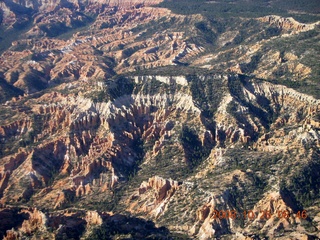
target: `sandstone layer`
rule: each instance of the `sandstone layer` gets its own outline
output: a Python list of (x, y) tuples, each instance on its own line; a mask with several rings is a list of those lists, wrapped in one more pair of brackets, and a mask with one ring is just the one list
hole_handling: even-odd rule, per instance
[(0, 219), (8, 219), (0, 224), (0, 236), (6, 239), (94, 239), (98, 238), (143, 239), (153, 238), (162, 239), (210, 239), (214, 238), (253, 239), (257, 238), (286, 239), (319, 238), (320, 227), (319, 204), (320, 115), (318, 54), (319, 40), (319, 22), (301, 23), (293, 19), (274, 15), (252, 18), (233, 17), (212, 19), (199, 14), (182, 15), (165, 8), (154, 7), (159, 1), (13, 1), (7, 0), (0, 3), (2, 28), (9, 37), (1, 40), (0, 72)]

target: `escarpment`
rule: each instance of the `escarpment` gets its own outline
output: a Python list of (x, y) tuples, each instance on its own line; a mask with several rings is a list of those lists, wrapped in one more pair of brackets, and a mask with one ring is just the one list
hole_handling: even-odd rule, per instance
[[(24, 103), (30, 108), (25, 112), (30, 118), (2, 126), (2, 141), (21, 143), (6, 146), (11, 149), (2, 149), (1, 190), (1, 204), (30, 204), (53, 209), (62, 209), (71, 205), (81, 208), (103, 199), (107, 207), (112, 204), (114, 194), (129, 182), (127, 194), (121, 196), (115, 209), (126, 209), (134, 214), (144, 214), (160, 223), (169, 223), (168, 227), (173, 231), (185, 230), (192, 235), (205, 239), (238, 231), (239, 227), (247, 225), (248, 232), (251, 226), (248, 220), (216, 219), (214, 210), (243, 209), (261, 209), (264, 199), (262, 190), (269, 186), (279, 186), (279, 180), (268, 176), (272, 173), (281, 174), (280, 162), (290, 162), (295, 160), (284, 157), (297, 149), (301, 152), (296, 157), (312, 153), (317, 156), (316, 148), (319, 147), (318, 117), (320, 101), (286, 87), (236, 75), (217, 74), (204, 76), (199, 75), (171, 77), (163, 76), (141, 76), (126, 80), (126, 86), (133, 86), (130, 91), (108, 84), (99, 88), (93, 87), (89, 95), (67, 95), (57, 92), (45, 94), (38, 98), (30, 98)], [(94, 101), (87, 97), (94, 94), (106, 94), (118, 88), (114, 100)], [(205, 89), (200, 96), (193, 90), (196, 86), (211, 83), (213, 88)], [(181, 217), (181, 223), (171, 227), (171, 213)], [(267, 163), (272, 160), (272, 170), (252, 170)], [(261, 233), (270, 235), (278, 234), (261, 224)], [(273, 218), (266, 224), (277, 229), (277, 224), (284, 224)], [(206, 189), (212, 185), (217, 189), (212, 193)], [(24, 97), (6, 104), (18, 104)], [(181, 203), (183, 209), (190, 213), (181, 215)], [(255, 190), (254, 185), (260, 185), (259, 193)], [(100, 225), (102, 220), (89, 220)], [(217, 86), (225, 91), (214, 92)], [(28, 225), (29, 232), (35, 231), (33, 227)], [(251, 158), (244, 157), (250, 153)], [(243, 199), (238, 197), (247, 194)], [(23, 144), (31, 142), (31, 146)], [(247, 234), (245, 229), (241, 234)]]
[[(73, 196), (74, 200), (80, 197), (109, 191), (122, 181), (125, 173), (118, 166), (134, 166), (137, 160), (135, 140), (141, 138), (145, 140), (145, 145), (155, 143), (152, 151), (147, 153), (151, 163), (159, 154), (163, 156), (155, 160), (155, 164), (164, 160), (168, 141), (179, 139), (175, 128), (181, 124), (173, 120), (179, 113), (181, 120), (189, 115), (187, 123), (193, 122), (203, 124), (201, 104), (201, 99), (179, 92), (188, 87), (188, 81), (181, 81), (182, 85), (155, 77), (149, 77), (162, 84), (173, 84), (174, 88), (181, 88), (178, 92), (170, 93), (173, 89), (167, 89), (168, 93), (161, 94), (156, 92), (152, 95), (145, 95), (141, 93), (134, 95), (125, 95), (107, 103), (96, 103), (82, 97), (65, 98), (58, 94), (45, 96), (39, 100), (54, 98), (55, 104), (34, 108), (35, 113), (41, 115), (51, 114), (49, 118), (43, 118), (42, 133), (37, 135), (35, 142), (44, 141), (49, 143), (36, 146), (33, 152), (12, 156), (7, 168), (3, 170), (2, 181), (3, 196), (2, 201), (18, 201), (30, 198), (41, 204), (43, 198), (49, 202), (48, 206), (62, 207)], [(247, 144), (254, 143), (257, 150), (280, 149), (279, 143), (273, 145), (272, 129), (278, 129), (284, 126), (306, 125), (318, 111), (319, 101), (291, 90), (284, 87), (277, 87), (268, 83), (238, 82), (239, 92), (233, 91), (230, 85), (239, 80), (235, 77), (226, 77), (224, 81), (232, 91), (221, 98), (226, 100), (220, 104), (215, 114), (216, 124), (214, 128), (204, 125), (199, 129), (203, 145), (207, 141), (212, 142), (211, 146), (227, 147), (238, 143)], [(145, 206), (137, 206), (130, 200), (130, 205), (133, 212), (147, 211), (153, 216), (161, 219), (170, 208), (171, 201), (181, 194), (179, 189), (188, 188), (177, 182), (172, 182), (155, 178), (141, 184), (138, 197), (145, 201)], [(214, 204), (211, 210), (206, 210), (208, 206), (194, 212), (197, 217), (190, 221), (200, 221), (195, 228), (191, 223), (187, 229), (202, 236), (215, 236), (210, 233), (210, 225), (206, 225), (206, 221), (210, 222), (210, 211), (214, 211)], [(24, 179), (18, 180), (26, 186), (26, 190), (13, 188), (7, 191), (4, 189), (18, 179), (18, 175), (26, 175), (20, 171), (28, 171), (32, 174), (30, 180)], [(206, 155), (213, 165), (224, 166), (223, 155)], [(297, 112), (298, 116), (292, 117), (279, 126), (278, 121), (288, 110)], [(46, 140), (46, 136), (54, 136), (57, 131), (65, 131), (65, 136), (61, 136), (56, 140)], [(255, 132), (259, 132), (259, 127), (269, 132), (267, 137), (256, 138)], [(263, 97), (268, 104), (255, 106), (247, 105), (248, 99), (253, 104)], [(156, 192), (153, 205), (149, 204), (150, 198), (147, 194), (152, 188)], [(264, 115), (276, 114), (270, 123), (265, 123)], [(46, 160), (43, 166), (44, 159), (50, 156), (54, 159), (55, 168)], [(223, 222), (218, 224), (220, 229), (226, 228), (231, 223)], [(239, 119), (237, 113), (241, 108), (246, 119)], [(177, 144), (177, 149), (183, 150), (183, 142)], [(227, 197), (224, 201), (233, 206), (232, 200)], [(17, 166), (9, 167), (11, 164), (24, 166), (16, 171)], [(318, 126), (310, 124), (304, 131)], [(228, 107), (232, 102), (236, 105), (235, 109)], [(144, 81), (137, 84), (153, 85)], [(268, 146), (261, 145), (267, 138)], [(300, 108), (298, 104), (304, 104), (307, 108)], [(192, 155), (187, 154), (185, 161)], [(278, 110), (274, 114), (270, 109)], [(303, 140), (294, 144), (303, 144)], [(14, 197), (13, 193), (22, 193)], [(289, 143), (283, 138), (285, 145)], [(260, 106), (261, 110), (254, 113)], [(61, 186), (65, 187), (61, 193)], [(216, 234), (222, 234), (217, 230)], [(136, 198), (134, 194), (132, 199)]]
[(313, 14), (307, 14), (312, 0), (307, 3), (271, 1), (177, 1), (90, 1), (75, 0), (53, 1), (5, 0), (0, 6), (0, 238), (9, 239), (225, 239), (316, 239), (320, 237), (319, 194), (320, 144), (319, 55), (319, 16), (312, 9)]
[(260, 21), (271, 23), (269, 24), (274, 25), (282, 29), (287, 30), (294, 31), (292, 32), (297, 33), (303, 31), (308, 31), (313, 29), (318, 23), (314, 24), (306, 24), (300, 23), (292, 18), (285, 18), (278, 16), (273, 15), (271, 16), (267, 16), (259, 19), (262, 20)]

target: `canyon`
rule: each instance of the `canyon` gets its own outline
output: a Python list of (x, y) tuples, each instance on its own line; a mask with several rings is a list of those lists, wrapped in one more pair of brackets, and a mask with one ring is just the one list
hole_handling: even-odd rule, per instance
[[(205, 14), (183, 14), (158, 6), (159, 1), (17, 1), (6, 0), (0, 3), (1, 28), (8, 36), (1, 35), (0, 76), (0, 216), (0, 236), (6, 239), (211, 239), (315, 239), (320, 238), (319, 192), (320, 146), (320, 114), (318, 57), (319, 53), (320, 21), (304, 23), (289, 17), (270, 15), (249, 18), (239, 17), (210, 19)], [(238, 217), (216, 215), (228, 211), (236, 211)], [(252, 212), (254, 218), (240, 218), (243, 211)]]

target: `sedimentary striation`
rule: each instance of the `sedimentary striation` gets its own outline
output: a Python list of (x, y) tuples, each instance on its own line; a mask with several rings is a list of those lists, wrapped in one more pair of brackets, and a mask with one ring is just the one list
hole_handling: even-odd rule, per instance
[[(251, 239), (255, 236), (284, 239), (289, 238), (295, 239), (320, 237), (319, 194), (320, 102), (317, 96), (318, 85), (312, 80), (319, 74), (313, 55), (304, 44), (317, 44), (319, 22), (304, 24), (293, 19), (272, 15), (253, 19), (241, 18), (209, 20), (200, 14), (180, 15), (163, 8), (153, 7), (158, 1), (24, 1), (5, 1), (0, 3), (2, 27), (10, 34), (20, 28), (19, 37), (14, 38), (0, 56), (0, 156), (0, 219), (9, 219), (0, 225), (0, 234), (4, 239), (43, 238), (94, 239), (98, 236), (143, 239), (156, 236), (160, 239), (177, 238), (210, 239), (230, 236), (239, 239)], [(233, 218), (228, 215), (217, 216), (217, 212), (235, 211), (240, 216), (251, 211), (255, 217)], [(297, 40), (302, 48), (295, 50), (287, 42)], [(313, 87), (307, 95), (306, 86)]]

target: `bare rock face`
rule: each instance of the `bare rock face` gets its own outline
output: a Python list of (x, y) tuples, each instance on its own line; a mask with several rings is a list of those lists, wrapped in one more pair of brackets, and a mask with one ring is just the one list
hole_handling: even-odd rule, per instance
[[(169, 179), (165, 179), (158, 176), (154, 176), (147, 181), (149, 182), (142, 182), (138, 190), (138, 193), (136, 193), (130, 197), (133, 201), (130, 203), (131, 207), (130, 211), (140, 211), (148, 213), (157, 218), (164, 212), (170, 199), (179, 188), (182, 183)], [(141, 206), (137, 205), (141, 200), (148, 200)], [(140, 200), (136, 200), (137, 197)]]
[[(188, 17), (173, 14), (167, 9), (144, 7), (149, 4), (145, 2), (139, 7), (135, 8), (127, 7), (121, 8), (109, 6), (104, 8), (95, 7), (104, 11), (98, 14), (96, 19), (92, 24), (90, 19), (84, 15), (80, 15), (68, 8), (59, 8), (51, 13), (41, 13), (35, 18), (32, 28), (26, 33), (27, 39), (23, 39), (12, 42), (12, 51), (7, 51), (0, 59), (1, 64), (0, 71), (4, 75), (7, 82), (27, 93), (33, 93), (60, 82), (62, 78), (66, 81), (78, 80), (82, 82), (103, 79), (112, 75), (116, 72), (134, 71), (138, 69), (147, 69), (159, 66), (172, 65), (183, 63), (203, 52), (205, 49), (201, 46), (188, 42), (183, 33), (172, 30), (161, 35), (153, 33), (148, 40), (140, 37), (146, 33), (142, 31), (130, 31), (137, 26), (137, 22), (147, 24), (153, 21), (160, 21), (163, 16), (167, 18), (166, 22), (173, 20), (177, 24), (182, 21), (198, 21), (199, 16)], [(68, 40), (55, 40), (49, 39), (80, 26), (91, 25), (92, 30), (83, 35), (75, 34)], [(36, 83), (30, 84), (32, 79), (37, 79)], [(14, 49), (27, 49), (20, 52)], [(21, 62), (20, 59), (29, 59)], [(120, 26), (119, 30), (116, 26)]]
[[(228, 238), (245, 239), (261, 238), (298, 239), (320, 237), (319, 195), (320, 101), (311, 95), (299, 92), (314, 86), (313, 95), (317, 96), (317, 52), (309, 49), (318, 49), (319, 22), (304, 24), (292, 19), (274, 15), (257, 18), (208, 18), (199, 14), (181, 16), (167, 9), (151, 6), (161, 2), (157, 0), (143, 1), (94, 1), (70, 0), (28, 1), (7, 0), (0, 3), (1, 26), (9, 37), (1, 40), (0, 76), (0, 219), (10, 219), (0, 223), (0, 238), (9, 239), (86, 239), (95, 238), (94, 234), (108, 238), (146, 239), (149, 235), (160, 239), (171, 231), (177, 234), (183, 233), (194, 239)], [(296, 217), (297, 211), (307, 211), (309, 218)], [(223, 214), (235, 210), (240, 218)], [(287, 43), (297, 41), (297, 50)], [(252, 220), (246, 216), (249, 211), (255, 216)]]
[(47, 223), (48, 225), (47, 217), (44, 213), (34, 208), (30, 208), (28, 209), (23, 209), (14, 217), (19, 218), (21, 218), (21, 216), (25, 216), (28, 218), (27, 219), (23, 221), (21, 226), (19, 226), (19, 231), (15, 231), (13, 227), (12, 229), (6, 232), (6, 237), (5, 235), (4, 239), (17, 239), (21, 238), (21, 236), (25, 234), (30, 235), (37, 231), (43, 233), (47, 231)]
[[(24, 218), (22, 225), (13, 225), (11, 229), (6, 231), (4, 239), (19, 239), (23, 236), (28, 235), (32, 235), (36, 233), (43, 237), (47, 238), (51, 238), (55, 236), (78, 237), (85, 228), (86, 226), (90, 229), (90, 226), (97, 226), (101, 225), (104, 221), (110, 217), (110, 215), (103, 213), (99, 213), (95, 211), (80, 212), (76, 213), (71, 211), (66, 211), (58, 213), (48, 214), (34, 208), (22, 209), (18, 212), (13, 208), (9, 209), (13, 215), (14, 213), (16, 219)], [(78, 231), (71, 231), (69, 230), (77, 227)]]
[(98, 212), (94, 211), (88, 211), (85, 219), (88, 225), (100, 225), (102, 224), (103, 220), (99, 214)]
[(0, 4), (2, 12), (3, 12), (3, 18), (1, 23), (4, 25), (10, 25), (14, 24), (16, 18), (16, 14), (12, 11), (10, 10), (10, 6), (9, 8), (4, 2), (1, 2)]
[(300, 23), (292, 18), (284, 18), (279, 16), (273, 15), (269, 16), (263, 17), (258, 20), (261, 20), (263, 22), (267, 22), (278, 27), (282, 29), (291, 31), (294, 33), (298, 33), (304, 31), (308, 31), (314, 29), (314, 27), (319, 23), (311, 24), (304, 24)]
[[(215, 97), (221, 99), (214, 113), (215, 123), (210, 123), (201, 112), (201, 98), (191, 92), (189, 81), (183, 77), (150, 76), (136, 77), (127, 82), (136, 84), (136, 94), (124, 94), (106, 102), (95, 102), (81, 94), (47, 93), (38, 98), (31, 98), (24, 100), (27, 107), (21, 110), (24, 114), (33, 116), (25, 120), (18, 119), (13, 123), (5, 123), (2, 127), (2, 140), (5, 145), (10, 141), (32, 141), (34, 147), (28, 148), (21, 145), (17, 153), (10, 153), (16, 145), (6, 145), (8, 149), (7, 155), (1, 159), (2, 165), (0, 179), (1, 200), (2, 204), (20, 204), (28, 202), (57, 211), (76, 201), (80, 206), (104, 199), (108, 204), (117, 188), (126, 182), (133, 174), (137, 162), (141, 157), (141, 146), (145, 146), (145, 163), (141, 165), (143, 174), (154, 174), (148, 178), (139, 182), (140, 186), (130, 189), (121, 202), (122, 207), (133, 214), (143, 213), (149, 218), (161, 223), (170, 222), (170, 215), (179, 216), (176, 226), (169, 226), (172, 231), (183, 231), (202, 239), (208, 239), (233, 232), (238, 232), (245, 235), (250, 233), (253, 225), (249, 222), (242, 231), (240, 221), (227, 218), (217, 219), (215, 210), (224, 211), (235, 209), (236, 204), (247, 204), (254, 213), (261, 211), (270, 203), (270, 209), (282, 211), (288, 209), (292, 214), (287, 202), (277, 195), (276, 200), (261, 195), (257, 201), (251, 204), (249, 199), (257, 195), (254, 184), (278, 186), (279, 182), (271, 176), (267, 181), (258, 170), (229, 170), (229, 166), (242, 166), (242, 161), (247, 161), (248, 166), (270, 154), (288, 153), (299, 147), (301, 156), (305, 154), (312, 148), (319, 145), (318, 121), (316, 117), (319, 111), (319, 101), (310, 96), (299, 93), (289, 88), (268, 83), (243, 80), (240, 91), (234, 92), (230, 85), (240, 81), (237, 76), (225, 75), (215, 76), (199, 76), (192, 81), (217, 81), (226, 92)], [(38, 211), (28, 210), (25, 214), (35, 220), (22, 222), (22, 230), (7, 233), (7, 238), (26, 234), (31, 234), (39, 229), (47, 233), (45, 226), (50, 226), (51, 220), (46, 221)], [(262, 234), (277, 236), (283, 227), (288, 225), (286, 221), (273, 218), (265, 223), (256, 222)], [(87, 222), (86, 228), (102, 224), (102, 217), (97, 212), (89, 212), (78, 220)], [(177, 89), (173, 92), (154, 92), (150, 94), (142, 93), (145, 87), (153, 88), (154, 84), (170, 85)], [(174, 180), (170, 180), (171, 166), (175, 167), (175, 176), (181, 176)], [(248, 198), (244, 197), (244, 202), (234, 199), (245, 192)], [(23, 97), (7, 103), (17, 105)], [(185, 174), (190, 174), (187, 181), (179, 181)], [(160, 177), (155, 174), (155, 169), (167, 177)], [(250, 152), (251, 160), (241, 155)], [(214, 186), (215, 192), (208, 191), (209, 186)], [(279, 167), (275, 165), (273, 171), (281, 171)], [(236, 146), (249, 146), (244, 150)], [(177, 155), (167, 155), (174, 150)], [(261, 104), (261, 99), (265, 99), (266, 105)], [(236, 158), (233, 151), (239, 151)], [(93, 93), (97, 88), (91, 86)], [(181, 216), (181, 212), (189, 212)], [(287, 111), (292, 112), (289, 117)], [(237, 188), (230, 188), (233, 184)]]
[(72, 0), (64, 2), (63, 2), (59, 0), (52, 0), (44, 2), (40, 1), (26, 1), (21, 4), (21, 2), (14, 0), (13, 1), (13, 2), (27, 8), (31, 8), (36, 10), (45, 11), (51, 11), (58, 7), (63, 6), (69, 7), (70, 5), (79, 9), (84, 6), (87, 5), (97, 4), (102, 5), (106, 5), (124, 7), (128, 8), (133, 7), (140, 4), (150, 5), (159, 3), (159, 1), (157, 0), (153, 0), (143, 1), (139, 0), (129, 1), (121, 1), (121, 2), (114, 0), (108, 1), (104, 0), (94, 1), (90, 1), (86, 2), (81, 0)]
[[(14, 202), (30, 198), (35, 191), (43, 189), (36, 194), (35, 199), (46, 201), (42, 204), (58, 207), (62, 207), (70, 198), (90, 195), (97, 191), (105, 192), (115, 187), (122, 173), (115, 170), (115, 165), (122, 164), (129, 167), (133, 166), (136, 156), (131, 152), (132, 142), (138, 136), (149, 139), (156, 135), (167, 136), (170, 131), (169, 124), (154, 128), (154, 125), (166, 120), (170, 112), (163, 108), (168, 105), (166, 97), (158, 96), (137, 96), (133, 99), (127, 96), (120, 98), (113, 104), (95, 104), (90, 100), (79, 97), (64, 99), (62, 95), (56, 94), (48, 94), (39, 100), (51, 99), (57, 103), (44, 106), (35, 106), (33, 110), (37, 117), (38, 127), (42, 129), (40, 133), (37, 129), (29, 129), (33, 136), (32, 140), (39, 144), (30, 152), (25, 152), (5, 158), (2, 162), (8, 162), (3, 170), (2, 177), (2, 188), (4, 201), (10, 201)], [(121, 126), (123, 122), (128, 120), (132, 123), (131, 127), (122, 132), (111, 132), (107, 134), (96, 132), (99, 128), (110, 131), (110, 126), (117, 124)], [(173, 102), (186, 103), (182, 108), (198, 111), (187, 97), (183, 95), (171, 96)], [(75, 133), (71, 135), (64, 135), (52, 140), (45, 140), (49, 136), (62, 133), (67, 130)], [(153, 113), (147, 121), (134, 125), (133, 123), (140, 121), (139, 117)], [(155, 113), (151, 112), (151, 106), (145, 105), (152, 103), (160, 109)], [(166, 191), (170, 188), (165, 184), (160, 194), (160, 201)], [(63, 178), (59, 181), (53, 180), (59, 175)], [(23, 187), (14, 186), (18, 180)], [(118, 142), (121, 138), (126, 145), (122, 145)], [(7, 134), (3, 136), (9, 138), (12, 136)], [(127, 106), (126, 110), (122, 109), (123, 105)], [(24, 172), (24, 178), (20, 173)], [(60, 186), (64, 186), (62, 192)], [(13, 197), (14, 191), (17, 196)], [(22, 132), (23, 136), (27, 134)]]
[[(8, 83), (28, 93), (33, 93), (58, 83), (63, 79), (66, 83), (77, 80), (81, 82), (100, 80), (118, 73), (172, 65), (191, 65), (211, 69), (221, 69), (225, 64), (225, 69), (238, 73), (253, 74), (258, 77), (272, 79), (279, 77), (285, 79), (283, 72), (288, 72), (296, 80), (306, 79), (314, 73), (309, 65), (300, 60), (304, 56), (298, 56), (289, 51), (283, 54), (279, 51), (267, 49), (261, 58), (259, 54), (266, 42), (273, 40), (271, 36), (267, 41), (233, 48), (223, 53), (213, 54), (204, 54), (209, 50), (205, 44), (194, 43), (187, 38), (183, 30), (175, 28), (187, 21), (191, 25), (203, 21), (203, 17), (199, 15), (186, 16), (174, 14), (166, 9), (148, 7), (157, 2), (140, 1), (120, 2), (91, 2), (85, 4), (80, 1), (67, 2), (64, 7), (52, 7), (56, 5), (61, 6), (60, 1), (54, 2), (34, 2), (24, 2), (27, 6), (32, 8), (41, 7), (50, 9), (49, 13), (41, 11), (35, 15), (32, 27), (25, 33), (25, 37), (12, 42), (12, 47), (0, 57), (0, 72)], [(278, 37), (287, 37), (287, 33), (309, 31), (319, 24), (302, 24), (290, 18), (286, 19), (276, 16), (268, 16), (254, 20), (265, 27), (269, 24), (274, 25), (282, 29)], [(240, 33), (236, 31), (226, 31), (217, 39), (218, 45), (229, 45)], [(154, 24), (174, 26), (160, 33), (152, 33), (151, 29), (141, 31), (137, 27), (137, 23), (148, 26)], [(86, 31), (72, 34), (65, 40), (53, 38), (62, 34), (67, 34), (75, 28), (86, 28)], [(80, 14), (73, 9), (79, 9), (89, 14), (94, 12), (97, 16), (94, 21), (85, 14)], [(189, 27), (190, 34), (202, 38), (198, 30)], [(225, 54), (232, 55), (232, 60), (227, 62), (223, 60)], [(252, 69), (252, 63), (259, 56), (258, 64)], [(257, 35), (266, 33), (262, 30)], [(37, 79), (34, 83), (30, 79)], [(2, 3), (4, 9), (6, 4)]]
[(32, 121), (31, 123), (30, 119), (26, 118), (17, 122), (14, 122), (8, 125), (0, 127), (0, 137), (4, 138), (17, 137), (24, 134), (30, 130), (32, 126)]
[[(29, 220), (23, 222), (21, 227), (21, 231), (25, 232), (26, 234), (30, 234), (35, 231), (38, 230), (40, 231), (45, 229), (46, 227), (47, 221), (45, 214), (36, 209), (33, 209), (32, 212), (27, 211), (23, 211), (20, 213), (25, 214), (29, 214)], [(42, 229), (43, 227), (44, 229)]]
[[(268, 237), (273, 238), (278, 237), (279, 233), (282, 229), (293, 230), (293, 225), (296, 226), (301, 219), (294, 217), (294, 212), (283, 200), (279, 192), (270, 192), (268, 195), (258, 202), (252, 210), (250, 210), (250, 215), (252, 222), (245, 230), (242, 234), (246, 235), (250, 235), (250, 233), (254, 232), (254, 228), (259, 227)], [(237, 222), (239, 218), (244, 218), (244, 214), (247, 218), (248, 211), (241, 212), (234, 210), (233, 205), (222, 207), (221, 203), (228, 205), (230, 199), (226, 198), (226, 195), (214, 198), (209, 198), (207, 203), (199, 208), (196, 213), (196, 216), (199, 223), (194, 225), (194, 227), (190, 230), (192, 233), (197, 232), (199, 239), (209, 239), (220, 234), (225, 234), (229, 231), (237, 231)], [(198, 232), (196, 229), (200, 226)], [(229, 209), (231, 210), (220, 210), (223, 209)]]
[(154, 178), (150, 178), (147, 184), (144, 181), (141, 185), (139, 189), (139, 194), (141, 194), (148, 190), (148, 188), (152, 188), (155, 190), (156, 194), (156, 200), (158, 203), (165, 199), (167, 197), (169, 199), (178, 187), (179, 185), (180, 184), (176, 181), (164, 179), (160, 177), (156, 176), (152, 177)]
[[(263, 231), (267, 231), (267, 235), (272, 238), (277, 234), (279, 230), (292, 228), (292, 224), (296, 224), (296, 221), (299, 221), (299, 219), (293, 216), (294, 211), (284, 202), (280, 194), (281, 193), (273, 192), (259, 202), (257, 204), (253, 211), (257, 216), (261, 215), (260, 219), (264, 217), (269, 219), (264, 223)], [(263, 216), (262, 214), (267, 213), (265, 212), (270, 212), (270, 216)], [(271, 225), (275, 226), (269, 230), (267, 227)], [(258, 224), (259, 218), (255, 219), (256, 224)], [(274, 222), (278, 222), (275, 225)], [(287, 217), (287, 215), (290, 216), (291, 217)], [(280, 219), (280, 221), (277, 220)]]
[[(11, 27), (24, 26), (30, 19), (31, 15), (34, 15), (34, 21), (46, 23), (46, 21), (42, 21), (49, 17), (48, 13), (56, 12), (60, 12), (59, 15), (61, 19), (59, 19), (58, 23), (62, 23), (65, 22), (67, 27), (72, 26), (71, 24), (75, 22), (82, 22), (83, 15), (74, 14), (71, 12), (80, 11), (88, 12), (95, 13), (93, 12), (100, 13), (102, 8), (109, 7), (113, 7), (123, 9), (131, 9), (136, 7), (147, 6), (158, 4), (161, 0), (153, 0), (143, 1), (139, 0), (129, 1), (118, 1), (114, 0), (108, 1), (104, 0), (96, 1), (86, 1), (78, 0), (62, 1), (58, 0), (40, 1), (37, 0), (33, 1), (24, 1), (8, 0), (10, 1), (1, 2), (0, 6), (3, 13), (2, 21), (2, 25)], [(50, 27), (55, 25), (49, 24)], [(55, 18), (54, 22), (57, 22)]]

